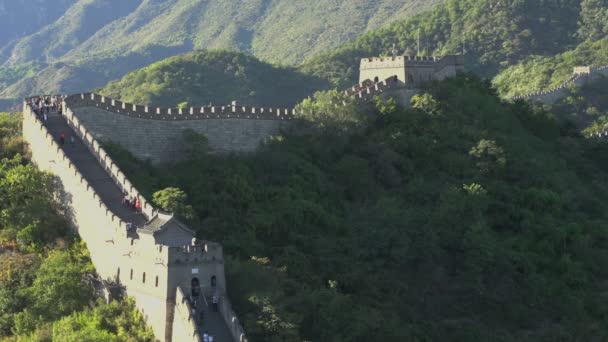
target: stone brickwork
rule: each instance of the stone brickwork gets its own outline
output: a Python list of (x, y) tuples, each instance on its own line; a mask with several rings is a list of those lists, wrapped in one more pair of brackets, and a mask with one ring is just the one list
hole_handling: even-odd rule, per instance
[(401, 82), (403, 86), (410, 88), (417, 88), (423, 86), (428, 82), (442, 80), (446, 78), (455, 76), (458, 73), (464, 71), (464, 56), (460, 55), (450, 55), (446, 56), (435, 56), (431, 57), (415, 56), (402, 56), (367, 58), (362, 59), (360, 65), (360, 83), (370, 80), (376, 83), (380, 81), (395, 77)]
[(212, 151), (221, 153), (236, 152), (254, 152), (260, 143), (277, 134), (294, 120), (295, 114), (293, 109), (246, 107), (236, 105), (228, 106), (201, 107), (184, 109), (174, 108), (151, 108), (121, 102), (92, 94), (78, 94), (66, 98), (66, 104), (99, 140), (116, 142), (126, 148), (139, 158), (148, 159), (155, 163), (175, 161), (183, 157), (184, 146), (182, 137), (185, 130), (192, 130), (205, 136)]
[(189, 300), (181, 288), (177, 288), (176, 301), (173, 324), (173, 341), (186, 342), (203, 342), (197, 327), (196, 319), (193, 315), (193, 310)]
[(582, 66), (574, 67), (572, 76), (566, 81), (556, 87), (537, 92), (519, 96), (513, 97), (512, 100), (527, 100), (536, 101), (549, 104), (552, 104), (568, 95), (570, 87), (577, 86), (581, 86), (598, 78), (599, 77), (608, 77), (608, 65), (605, 66), (597, 67)]
[[(141, 233), (137, 234), (130, 230), (126, 218), (125, 209), (119, 204), (123, 191), (140, 196), (143, 206), (142, 220), (150, 221), (159, 215), (156, 209), (146, 201), (132, 185), (70, 108), (64, 103), (64, 116), (52, 116), (44, 125), (26, 101), (23, 110), (23, 135), (30, 147), (33, 162), (42, 170), (51, 172), (59, 178), (63, 189), (60, 198), (70, 221), (86, 244), (99, 277), (106, 282), (119, 284), (132, 298), (160, 341), (197, 341), (196, 331), (192, 326), (191, 319), (184, 314), (183, 296), (192, 290), (192, 284), (195, 277), (205, 295), (215, 293), (227, 299), (225, 281), (223, 252), (220, 244), (208, 241), (193, 241), (183, 246), (168, 246), (156, 244), (154, 236)], [(73, 146), (58, 146), (55, 135), (59, 132), (77, 136), (77, 143)], [(247, 341), (240, 326), (232, 335), (234, 341)], [(234, 313), (231, 308), (221, 307), (227, 312), (222, 313), (226, 318)], [(234, 320), (227, 320), (226, 325), (234, 325)]]

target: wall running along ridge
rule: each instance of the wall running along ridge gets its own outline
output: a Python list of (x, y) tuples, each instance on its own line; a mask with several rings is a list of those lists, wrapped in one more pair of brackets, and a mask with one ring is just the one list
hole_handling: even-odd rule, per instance
[[(137, 307), (143, 314), (148, 325), (152, 327), (156, 337), (162, 341), (189, 342), (200, 342), (200, 337), (191, 318), (183, 313), (185, 309), (190, 309), (183, 294), (190, 291), (191, 269), (200, 270), (201, 285), (207, 290), (206, 295), (210, 296), (208, 280), (213, 275), (217, 276), (222, 314), (235, 341), (242, 342), (248, 341), (241, 326), (230, 306), (225, 290), (223, 251), (221, 245), (208, 241), (180, 247), (172, 247), (155, 244), (154, 238), (140, 234), (138, 239), (128, 236), (127, 224), (111, 211), (51, 135), (26, 101), (23, 110), (23, 136), (30, 146), (33, 162), (42, 170), (53, 173), (61, 180), (62, 190), (60, 200), (72, 225), (86, 244), (99, 277), (109, 283), (119, 283), (135, 301)], [(143, 213), (148, 220), (157, 215), (156, 209), (145, 200), (128, 180), (87, 129), (64, 103), (65, 118), (92, 155), (108, 174), (119, 188), (141, 199)]]
[(552, 104), (565, 97), (568, 95), (569, 88), (575, 86), (581, 86), (599, 77), (608, 77), (608, 65), (604, 66), (598, 67), (575, 67), (573, 74), (570, 79), (553, 88), (542, 91), (514, 97), (510, 98), (513, 100), (528, 100), (537, 101), (549, 104)]
[[(162, 108), (137, 105), (116, 100), (90, 93), (84, 93), (68, 96), (65, 100), (69, 115), (88, 127), (96, 139), (116, 143), (124, 147), (140, 159), (150, 160), (154, 163), (173, 162), (184, 157), (184, 152), (187, 148), (183, 136), (184, 130), (192, 130), (207, 137), (211, 151), (220, 153), (247, 152), (254, 152), (261, 143), (289, 128), (298, 121), (295, 109), (288, 109), (249, 107), (239, 105), (178, 108)], [(368, 80), (346, 91), (345, 95), (361, 101), (367, 101), (388, 91), (400, 88), (400, 83), (392, 78), (375, 83)]]
[(110, 141), (122, 145), (140, 159), (149, 159), (154, 163), (175, 161), (182, 158), (185, 148), (183, 134), (184, 130), (192, 130), (205, 136), (208, 140), (210, 149), (215, 152), (223, 153), (236, 152), (253, 152), (261, 143), (285, 129), (295, 118), (295, 110), (288, 109), (248, 107), (236, 105), (189, 108), (154, 108), (126, 103), (94, 94), (79, 94), (66, 97), (65, 103), (86, 126), (90, 128), (97, 138), (104, 141)]

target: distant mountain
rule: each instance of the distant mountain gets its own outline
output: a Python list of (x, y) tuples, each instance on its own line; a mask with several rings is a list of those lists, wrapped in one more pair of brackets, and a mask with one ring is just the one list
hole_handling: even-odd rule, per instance
[(5, 46), (14, 40), (36, 32), (45, 26), (53, 22), (63, 15), (67, 8), (75, 3), (78, 0), (55, 0), (51, 1), (45, 0), (0, 0), (0, 46)]
[(334, 51), (316, 56), (304, 65), (303, 70), (324, 78), (330, 78), (337, 85), (346, 86), (357, 79), (359, 59), (364, 57), (389, 54), (394, 43), (401, 52), (409, 48), (415, 52), (417, 48), (419, 32), (421, 54), (458, 54), (466, 51), (467, 69), (485, 77), (492, 77), (502, 70), (531, 55), (552, 56), (572, 48), (585, 39), (578, 34), (581, 18), (581, 4), (597, 0), (530, 0), (508, 1), (484, 0), (447, 0), (436, 6), (432, 10), (364, 34), (354, 41), (346, 44)]
[[(198, 49), (215, 48), (230, 48), (250, 53), (264, 60), (281, 64), (298, 64), (314, 54), (332, 49), (354, 38), (365, 31), (382, 26), (429, 8), (442, 0), (380, 0), (376, 1), (356, 0), (329, 0), (307, 1), (277, 0), (237, 0), (213, 1), (191, 0), (59, 0), (63, 5), (50, 4), (46, 1), (19, 1), (30, 4), (21, 6), (45, 17), (45, 26), (27, 31), (28, 35), (10, 43), (8, 35), (0, 52), (0, 97), (7, 98), (19, 97), (39, 92), (76, 92), (104, 85), (107, 81), (118, 78), (130, 71), (170, 56)], [(6, 7), (7, 13), (13, 13), (14, 0), (0, 0), (0, 8)], [(26, 15), (21, 24), (14, 27), (28, 26), (29, 22)], [(52, 13), (63, 11), (60, 17)]]
[(586, 0), (581, 2), (581, 10), (578, 30), (576, 34), (581, 43), (572, 49), (552, 56), (530, 56), (521, 63), (505, 70), (493, 81), (502, 94), (508, 96), (525, 94), (553, 87), (567, 80), (571, 75), (574, 66), (601, 66), (608, 65), (608, 0)]
[(172, 107), (185, 103), (191, 106), (198, 106), (210, 104), (227, 104), (236, 99), (243, 105), (291, 107), (316, 90), (329, 87), (329, 82), (301, 73), (292, 68), (274, 66), (260, 61), (254, 57), (237, 52), (218, 50), (206, 50), (175, 56), (128, 74), (120, 80), (108, 84), (100, 93), (110, 97), (133, 103)]

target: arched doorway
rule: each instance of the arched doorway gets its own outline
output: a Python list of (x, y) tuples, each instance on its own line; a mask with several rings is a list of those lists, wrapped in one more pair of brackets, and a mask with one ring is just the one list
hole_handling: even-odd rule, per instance
[(377, 75), (374, 79), (374, 83), (378, 83), (379, 82), (379, 78)]
[(211, 278), (211, 287), (215, 288), (217, 284), (217, 279), (215, 275), (214, 274)]
[(195, 298), (200, 296), (201, 289), (200, 291), (200, 284), (199, 279), (195, 277), (191, 281), (191, 295), (194, 299)]

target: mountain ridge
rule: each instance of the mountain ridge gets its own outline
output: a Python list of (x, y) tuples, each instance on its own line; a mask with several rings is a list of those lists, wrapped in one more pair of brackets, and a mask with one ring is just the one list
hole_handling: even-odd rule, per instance
[[(247, 52), (263, 60), (279, 64), (297, 64), (312, 55), (338, 46), (365, 31), (388, 23), (432, 6), (442, 0), (423, 1), (419, 0), (383, 0), (371, 3), (363, 0), (323, 0), (313, 3), (295, 3), (285, 0), (235, 0), (227, 2), (209, 2), (197, 0), (170, 0), (161, 2), (150, 0), (75, 0), (64, 15), (36, 32), (4, 46), (0, 54), (3, 69), (0, 69), (0, 96), (4, 98), (22, 97), (41, 92), (72, 92), (84, 90), (74, 88), (55, 69), (57, 63), (86, 70), (85, 77), (93, 69), (95, 76), (78, 80), (73, 83), (89, 85), (88, 90), (102, 85), (140, 67), (177, 54), (199, 49), (226, 48)], [(24, 80), (40, 73), (54, 82), (44, 82), (27, 80), (15, 81), (14, 73)]]

